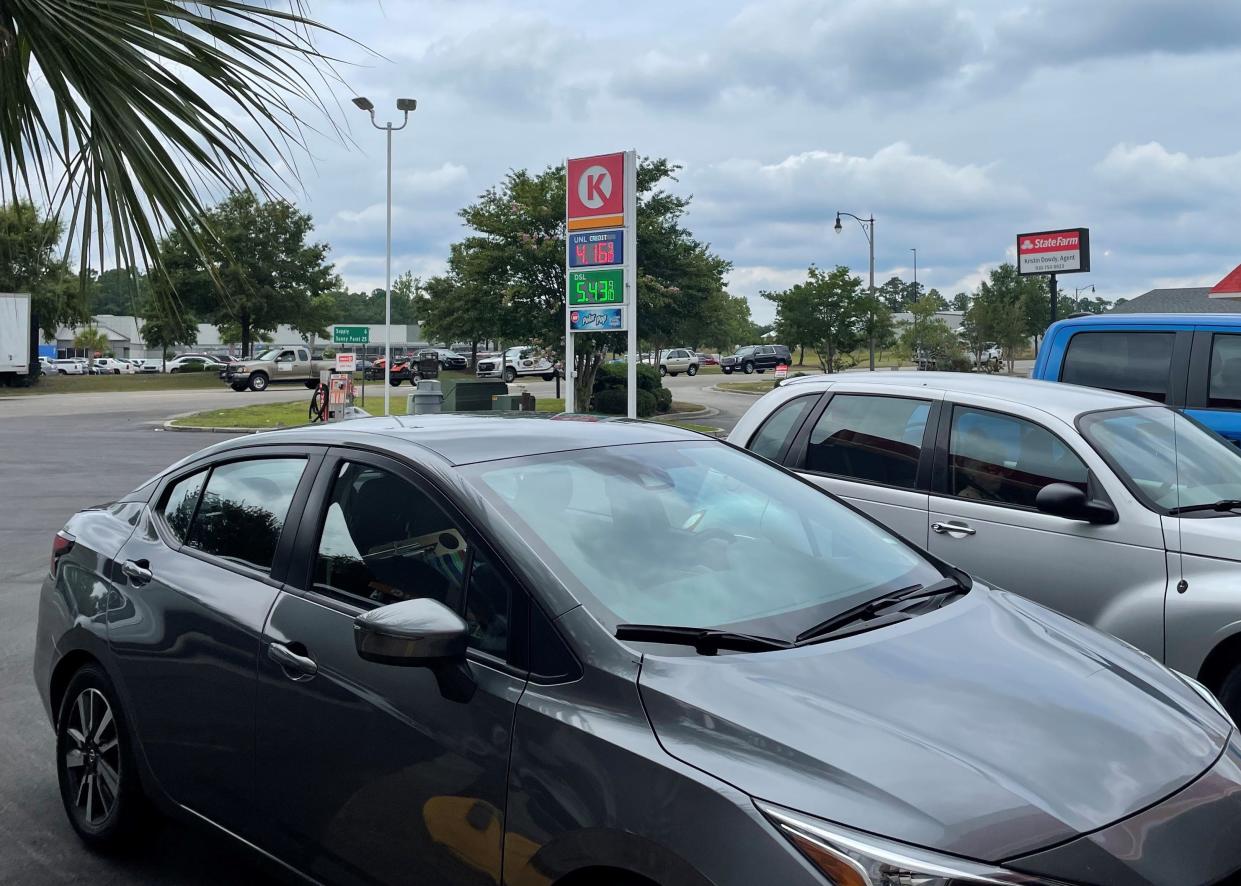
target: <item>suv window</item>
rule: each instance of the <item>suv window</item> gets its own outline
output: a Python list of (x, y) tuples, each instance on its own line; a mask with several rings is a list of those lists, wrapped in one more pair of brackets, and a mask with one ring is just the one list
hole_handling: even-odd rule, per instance
[(162, 509), (162, 513), (166, 524), (180, 542), (186, 542), (191, 522), (201, 494), (202, 488), (207, 472), (203, 470), (181, 480), (173, 486), (168, 494)]
[(1209, 397), (1208, 406), (1215, 408), (1241, 409), (1241, 335), (1233, 334), (1216, 334), (1213, 338), (1210, 366)]
[(759, 348), (757, 353), (761, 355), (770, 355), (775, 353), (774, 347), (770, 346), (763, 346)]
[(1158, 402), (1166, 403), (1175, 332), (1135, 332), (1109, 331), (1076, 333), (1071, 339), (1066, 353), (1060, 378), (1062, 382), (1112, 390), (1142, 397)]
[(309, 360), (308, 352), (304, 349), (298, 349), (297, 354), (297, 359), (303, 362)]
[(286, 514), (306, 463), (304, 458), (265, 458), (222, 464), (212, 469), (187, 538), (189, 545), (210, 554), (264, 571), (270, 570)]
[(1055, 435), (1041, 426), (1013, 416), (958, 406), (954, 411), (949, 450), (949, 495), (1032, 508), (1039, 490), (1052, 483), (1069, 483), (1087, 492), (1089, 471), (1075, 453)]
[(927, 401), (865, 395), (836, 395), (830, 402), (812, 431), (805, 459), (805, 470), (903, 488), (916, 488), (917, 469), (931, 404)]
[(748, 448), (755, 453), (772, 460), (778, 459), (781, 450), (791, 434), (798, 428), (809, 409), (817, 400), (817, 396), (801, 396), (784, 404), (769, 416), (751, 440)]
[[(464, 609), (471, 647), (503, 657), (507, 648), (511, 590), (506, 580), (481, 552), (468, 546), (458, 526), (430, 496), (404, 478), (372, 465), (346, 462), (339, 467), (321, 530), (313, 576), (314, 590), (356, 605), (384, 605), (409, 599), (432, 598), (459, 612)], [(468, 594), (464, 586), (470, 572)]]

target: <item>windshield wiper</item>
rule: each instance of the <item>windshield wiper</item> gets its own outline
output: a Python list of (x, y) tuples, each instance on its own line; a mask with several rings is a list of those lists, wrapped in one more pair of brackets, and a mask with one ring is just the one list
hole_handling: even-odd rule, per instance
[(722, 649), (744, 652), (754, 652), (793, 648), (794, 644), (784, 640), (723, 630), (690, 627), (632, 624), (622, 624), (617, 627), (614, 634), (618, 639), (627, 640), (693, 646), (698, 653), (704, 655), (713, 655)]
[[(796, 636), (794, 643), (798, 645), (832, 636), (840, 636), (846, 633), (854, 633), (879, 627), (912, 617), (898, 610), (891, 615), (902, 615), (900, 618), (875, 618), (879, 613), (905, 603), (924, 599), (952, 592), (967, 593), (970, 589), (970, 583), (961, 577), (954, 575), (928, 585), (914, 585), (877, 598), (846, 610), (823, 621)], [(842, 630), (850, 627), (856, 628), (846, 632)]]
[(1169, 509), (1169, 515), (1178, 515), (1199, 512), (1215, 512), (1226, 513), (1241, 509), (1241, 500), (1233, 500), (1225, 499), (1212, 503), (1184, 506)]

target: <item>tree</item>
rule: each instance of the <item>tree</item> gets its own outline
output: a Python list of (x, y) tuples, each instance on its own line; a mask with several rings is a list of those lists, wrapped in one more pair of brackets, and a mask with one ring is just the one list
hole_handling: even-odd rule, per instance
[(893, 313), (901, 313), (907, 311), (908, 306), (911, 302), (909, 286), (898, 276), (894, 276), (876, 289), (876, 294), (880, 301)]
[(981, 283), (967, 314), (970, 332), (969, 337), (980, 346), (988, 342), (994, 342), (1003, 348), (1011, 372), (1016, 353), (1024, 347), (1031, 336), (1041, 334), (1045, 328), (1047, 315), (1040, 313), (1040, 305), (1049, 310), (1046, 283), (1040, 277), (1021, 277), (1012, 263), (1005, 263), (991, 270), (988, 279)]
[(161, 359), (165, 364), (169, 352), (178, 345), (194, 345), (197, 341), (197, 321), (187, 310), (169, 311), (165, 303), (158, 302), (148, 293), (146, 300), (140, 306), (139, 316), (144, 318), (140, 332), (147, 345), (160, 347)]
[(139, 309), (150, 302), (150, 289), (147, 277), (135, 267), (109, 269), (97, 275), (89, 288), (91, 293), (91, 313), (130, 316), (139, 316)]
[(956, 311), (965, 312), (968, 310), (970, 302), (970, 295), (963, 291), (955, 294), (949, 303), (952, 310)]
[(304, 331), (317, 329), (312, 310), (314, 297), (338, 287), (338, 281), (326, 260), (327, 244), (307, 242), (313, 225), (311, 217), (283, 201), (259, 202), (252, 193), (233, 194), (208, 213), (207, 219), (220, 243), (205, 264), (186, 237), (176, 231), (160, 243), (162, 262), (168, 276), (156, 278), (154, 290), (170, 305), (168, 314), (184, 306), (222, 329), (235, 323), (244, 356), (249, 356), (252, 338), (273, 331), (282, 321)]
[(942, 302), (929, 293), (909, 306), (912, 320), (901, 333), (901, 348), (916, 359), (926, 358), (950, 365), (952, 358), (960, 352), (960, 340), (943, 319), (936, 316)]
[(73, 340), (73, 348), (87, 351), (88, 366), (93, 369), (95, 358), (106, 354), (109, 349), (109, 341), (106, 335), (101, 330), (94, 326), (87, 326), (78, 331)]
[(936, 306), (936, 311), (945, 311), (949, 309), (949, 305), (947, 301), (936, 288), (932, 288), (923, 295), (919, 294), (919, 298), (925, 298), (930, 299), (932, 303)]
[(477, 359), (478, 343), (499, 337), (501, 329), (493, 295), (482, 288), (462, 282), (455, 274), (449, 274), (430, 278), (414, 298), (414, 311), (423, 332), (429, 340), (450, 344), (458, 341), (471, 342), (471, 363)]
[(62, 233), (62, 226), (53, 218), (46, 216), (31, 203), (20, 201), (0, 208), (0, 292), (30, 292), (32, 297), (32, 313), (46, 340), (52, 340), (58, 327), (85, 322), (91, 316), (85, 290), (63, 260), (57, 259), (54, 254)]
[(69, 205), (83, 273), (95, 246), (102, 263), (105, 241), (111, 244), (119, 267), (160, 259), (159, 233), (169, 227), (181, 233), (188, 251), (204, 258), (220, 249), (200, 194), (206, 191), (270, 190), (285, 170), (297, 174), (293, 147), (304, 149), (302, 122), (294, 108), (309, 104), (326, 113), (318, 84), (333, 76), (330, 61), (313, 46), (313, 37), (330, 29), (301, 14), (302, 7), (243, 0), (116, 0), (84, 6), (76, 0), (0, 3), (0, 91), (5, 109), (0, 119), (0, 204), (37, 189), (47, 206)]
[(868, 294), (863, 291), (861, 278), (853, 275), (846, 266), (838, 266), (828, 273), (811, 264), (807, 273), (807, 280), (781, 292), (764, 294), (776, 304), (776, 326), (778, 333), (801, 346), (811, 347), (818, 355), (821, 369), (830, 373), (843, 367), (842, 355), (849, 353), (861, 344), (870, 304)]

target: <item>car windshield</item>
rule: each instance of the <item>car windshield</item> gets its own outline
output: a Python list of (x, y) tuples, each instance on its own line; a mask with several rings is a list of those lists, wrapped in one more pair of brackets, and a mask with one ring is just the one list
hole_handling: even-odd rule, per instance
[(281, 353), (283, 349), (279, 348), (271, 348), (260, 353), (255, 359), (259, 361), (274, 361)]
[(616, 446), (483, 463), (462, 469), (467, 479), (558, 574), (593, 615), (613, 627), (625, 623), (727, 628), (789, 639), (827, 617), (892, 590), (939, 581), (941, 573), (915, 549), (811, 485), (746, 453), (720, 443), (703, 441)]
[(1147, 506), (1159, 510), (1208, 504), (1227, 499), (1241, 499), (1241, 453), (1225, 440), (1184, 415), (1158, 406), (1089, 413), (1079, 423), (1083, 434), (1099, 453), (1110, 462), (1126, 484)]

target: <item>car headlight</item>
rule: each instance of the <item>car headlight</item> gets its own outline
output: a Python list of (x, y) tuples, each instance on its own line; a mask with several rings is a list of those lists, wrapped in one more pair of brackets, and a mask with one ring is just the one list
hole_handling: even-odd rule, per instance
[(1216, 711), (1221, 715), (1232, 728), (1238, 728), (1233, 718), (1209, 689), (1197, 680), (1181, 672), (1172, 671), (1179, 677)]
[(986, 864), (944, 855), (849, 829), (809, 816), (755, 800), (759, 809), (804, 856), (819, 869), (833, 886), (1013, 886), (1066, 886), (1057, 882)]

